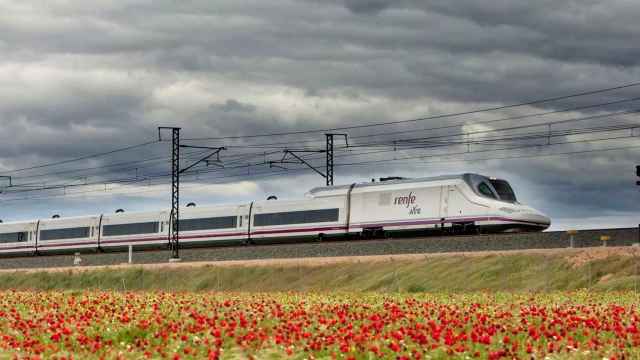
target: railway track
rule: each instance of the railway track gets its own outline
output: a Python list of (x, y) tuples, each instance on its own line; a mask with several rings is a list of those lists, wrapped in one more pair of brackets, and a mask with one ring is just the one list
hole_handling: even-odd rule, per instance
[[(569, 235), (563, 231), (555, 232), (454, 236), (445, 236), (321, 242), (242, 246), (235, 246), (182, 249), (181, 254), (182, 261), (212, 261), (301, 258), (409, 254), (420, 254), (454, 252), (495, 251), (538, 249), (555, 249), (570, 247)], [(619, 228), (579, 231), (574, 237), (574, 247), (585, 247), (604, 246), (601, 237), (609, 237), (606, 246), (631, 246), (639, 241), (638, 228)], [(0, 269), (64, 267), (73, 266), (75, 255), (49, 255), (25, 257), (0, 258)], [(128, 262), (128, 252), (118, 253), (90, 253), (81, 255), (82, 265), (86, 266), (115, 265)], [(170, 255), (168, 250), (133, 251), (133, 263), (142, 264), (166, 263)]]

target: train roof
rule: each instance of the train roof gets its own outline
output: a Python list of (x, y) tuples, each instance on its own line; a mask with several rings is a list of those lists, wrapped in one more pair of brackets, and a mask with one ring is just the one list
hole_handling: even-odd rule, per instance
[[(375, 182), (364, 182), (355, 184), (355, 188), (373, 187), (377, 187), (385, 185), (408, 184), (422, 183), (427, 182), (460, 180), (464, 181), (465, 176), (472, 175), (482, 176), (483, 175), (471, 174), (464, 174), (446, 175), (430, 177), (412, 178), (400, 179)], [(334, 192), (338, 194), (345, 190), (348, 190), (353, 184), (348, 184), (346, 185), (342, 185), (321, 187), (317, 187), (310, 190), (307, 195), (312, 196), (324, 192)]]
[(4, 221), (0, 222), (0, 226), (7, 225), (26, 225), (35, 223), (38, 220), (18, 220), (14, 221)]
[(43, 222), (48, 222), (50, 221), (55, 222), (68, 220), (69, 221), (80, 220), (90, 218), (95, 218), (100, 217), (100, 214), (92, 214), (88, 215), (79, 215), (64, 217), (61, 216), (56, 218), (43, 218), (37, 219)]

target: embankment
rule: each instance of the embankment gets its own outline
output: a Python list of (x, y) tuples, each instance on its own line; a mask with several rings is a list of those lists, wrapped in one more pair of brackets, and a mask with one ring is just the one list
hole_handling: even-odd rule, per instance
[(445, 291), (460, 292), (484, 290), (527, 291), (550, 291), (586, 288), (597, 290), (640, 290), (640, 247), (619, 247), (615, 248), (598, 248), (494, 252), (366, 256), (298, 259), (184, 263), (47, 269), (11, 270), (0, 271), (0, 289), (76, 290), (85, 289), (203, 291), (354, 291), (406, 292)]

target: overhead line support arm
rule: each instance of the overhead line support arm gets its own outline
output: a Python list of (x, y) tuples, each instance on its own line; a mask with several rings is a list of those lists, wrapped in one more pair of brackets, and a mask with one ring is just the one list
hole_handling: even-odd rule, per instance
[(221, 151), (226, 150), (226, 147), (213, 148), (209, 147), (203, 147), (186, 145), (182, 145), (179, 147), (190, 148), (202, 148), (215, 149), (215, 151), (196, 161), (190, 165), (185, 168), (180, 170), (179, 173), (181, 174), (189, 170), (194, 167), (200, 163), (205, 162), (209, 164), (208, 158), (209, 159), (212, 157), (217, 155), (217, 159), (216, 162), (220, 163), (220, 160), (219, 155)]
[[(285, 157), (287, 153), (288, 154), (289, 154), (298, 160), (303, 164), (307, 166), (326, 179), (327, 175), (326, 174), (322, 172), (299, 156), (295, 154), (296, 153), (288, 150), (285, 150)], [(304, 151), (307, 152), (314, 152), (318, 153), (325, 152), (321, 150), (317, 151)], [(283, 158), (283, 162), (282, 160), (281, 163), (286, 163)]]

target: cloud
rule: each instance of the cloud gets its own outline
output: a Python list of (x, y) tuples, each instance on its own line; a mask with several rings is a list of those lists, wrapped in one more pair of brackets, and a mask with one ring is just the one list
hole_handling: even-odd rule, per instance
[(389, 7), (390, 3), (386, 0), (345, 0), (345, 6), (351, 11), (355, 13), (362, 13), (366, 14), (377, 13)]
[[(155, 139), (158, 126), (181, 126), (183, 138), (229, 137), (349, 126), (433, 116), (550, 97), (628, 83), (640, 78), (637, 19), (640, 5), (630, 1), (519, 1), (484, 3), (469, 1), (362, 0), (253, 2), (195, 0), (188, 2), (123, 0), (115, 2), (0, 2), (0, 172), (82, 156)], [(340, 183), (391, 175), (422, 176), (471, 171), (497, 175), (511, 180), (522, 199), (565, 223), (584, 223), (600, 216), (627, 216), (635, 211), (633, 167), (639, 150), (633, 149), (548, 157), (552, 154), (639, 145), (634, 137), (587, 143), (575, 143), (536, 149), (485, 151), (510, 144), (436, 147), (425, 149), (394, 149), (388, 147), (338, 149), (336, 177)], [(198, 167), (204, 172), (200, 181), (185, 176), (185, 184), (226, 183), (188, 195), (203, 201), (226, 201), (224, 194), (236, 194), (245, 200), (275, 193), (281, 198), (296, 198), (325, 179), (302, 170), (281, 178), (265, 165), (250, 167), (246, 165), (281, 158), (278, 147), (247, 147), (254, 144), (285, 143), (297, 148), (320, 149), (325, 145), (323, 132), (282, 136), (185, 142), (202, 145), (230, 147), (221, 154), (225, 169)], [(351, 145), (447, 135), (576, 118), (639, 107), (637, 102), (560, 114), (478, 125), (478, 122), (635, 97), (637, 87), (618, 91), (487, 113), (349, 130)], [(18, 183), (77, 184), (140, 176), (166, 181), (170, 143), (164, 142), (120, 153), (59, 166), (12, 173)], [(166, 206), (167, 199), (160, 186), (142, 196), (144, 187), (128, 185), (102, 202), (88, 195), (71, 201), (61, 197), (11, 203), (11, 207), (0, 206), (0, 216), (6, 219), (48, 215), (52, 211), (77, 214), (109, 210), (119, 204), (135, 210)], [(636, 116), (622, 116), (554, 125), (555, 130), (638, 123)], [(184, 149), (183, 164), (188, 164), (207, 154), (204, 150)], [(573, 135), (553, 138), (556, 142), (585, 140), (596, 135)], [(501, 132), (512, 136), (544, 131), (543, 127)], [(310, 154), (311, 163), (323, 166), (323, 154)], [(483, 152), (449, 156), (469, 149)], [(626, 132), (608, 132), (600, 136), (621, 136)], [(487, 138), (488, 134), (476, 134), (473, 139)]]

